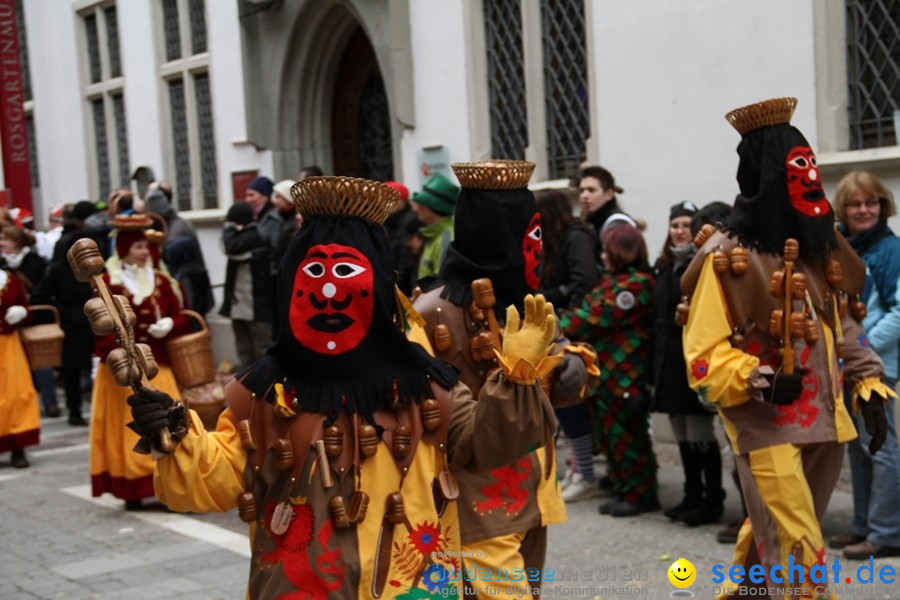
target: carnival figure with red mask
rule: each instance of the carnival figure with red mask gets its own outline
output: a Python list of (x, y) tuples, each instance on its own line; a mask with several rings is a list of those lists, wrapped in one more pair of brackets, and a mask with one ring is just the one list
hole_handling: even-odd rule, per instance
[[(454, 214), (454, 239), (446, 253), (442, 269), (433, 287), (414, 300), (414, 308), (424, 317), (423, 344), (430, 345), (435, 355), (458, 368), (461, 380), (473, 389), (480, 389), (498, 364), (492, 349), (499, 344), (495, 331), (504, 316), (498, 309), (510, 303), (520, 307), (526, 295), (537, 290), (542, 242), (539, 213), (532, 193), (526, 188), (535, 164), (529, 162), (496, 160), (484, 163), (458, 163), (451, 166), (463, 186)], [(542, 572), (546, 548), (546, 526), (566, 521), (565, 507), (556, 477), (551, 438), (547, 438), (543, 448), (513, 463), (489, 472), (467, 473), (460, 476), (461, 501), (459, 505), (466, 572), (523, 569), (534, 575)], [(558, 342), (553, 351), (563, 356), (562, 371), (568, 364), (567, 395), (579, 395), (587, 379), (586, 363), (578, 353), (587, 351), (571, 347), (574, 353), (565, 353), (566, 342)], [(485, 586), (506, 587), (505, 594), (528, 598), (537, 583), (526, 581), (493, 581), (473, 577), (467, 584), (481, 595), (486, 594)], [(549, 373), (543, 382), (546, 390), (551, 390)]]
[[(734, 562), (746, 566), (761, 563), (768, 575), (774, 565), (800, 564), (804, 570), (803, 584), (795, 578), (790, 588), (803, 588), (794, 598), (824, 598), (810, 582), (811, 568), (826, 561), (820, 522), (841, 470), (845, 443), (857, 435), (844, 403), (844, 390), (851, 394), (854, 410), (861, 410), (873, 440), (869, 450), (874, 453), (885, 439), (886, 426), (883, 403), (894, 392), (884, 385), (882, 362), (868, 345), (861, 322), (865, 307), (860, 301), (866, 267), (834, 228), (834, 214), (824, 194), (815, 156), (801, 133), (789, 123), (797, 101), (793, 98), (778, 98), (736, 109), (725, 117), (742, 134), (737, 177), (740, 188), (731, 216), (721, 231), (707, 230), (695, 241), (703, 246), (681, 279), (682, 292), (690, 301), (683, 341), (689, 382), (702, 398), (718, 409), (735, 454), (749, 518), (738, 538)], [(761, 587), (782, 587), (768, 579)]]
[(515, 366), (489, 378), (476, 400), (451, 366), (430, 356), (421, 346), (408, 340), (401, 328), (391, 248), (383, 224), (397, 199), (396, 191), (380, 183), (344, 177), (312, 177), (295, 184), (291, 192), (304, 224), (281, 260), (278, 285), (279, 332), (277, 340), (262, 359), (240, 373), (226, 389), (227, 408), (220, 416), (215, 433), (205, 431), (199, 418), (169, 396), (144, 389), (129, 399), (136, 425), (160, 452), (157, 431), (166, 425), (174, 433), (176, 449), (156, 462), (155, 489), (161, 500), (176, 511), (225, 511), (237, 506), (253, 537), (248, 598), (380, 598), (461, 595), (457, 503), (459, 473), (497, 468), (527, 454), (552, 424), (552, 410), (536, 379), (558, 360), (548, 356), (556, 325), (551, 306), (540, 297), (527, 299), (522, 327), (513, 306), (502, 352), (504, 363)]

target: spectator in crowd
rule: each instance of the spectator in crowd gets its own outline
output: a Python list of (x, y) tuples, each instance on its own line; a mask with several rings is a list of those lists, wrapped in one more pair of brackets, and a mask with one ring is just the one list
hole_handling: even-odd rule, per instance
[[(15, 225), (6, 225), (0, 232), (0, 268), (6, 269), (19, 279), (26, 294), (30, 295), (35, 287), (44, 277), (46, 270), (46, 262), (37, 253), (34, 249), (35, 240), (33, 233)], [(59, 408), (56, 394), (54, 373), (52, 368), (32, 370), (32, 378), (37, 387), (46, 416), (53, 418), (58, 417), (61, 413)]]
[(274, 287), (270, 267), (270, 253), (254, 219), (252, 204), (245, 202), (237, 202), (229, 208), (222, 236), (222, 246), (228, 257), (227, 263), (223, 303), (220, 309), (220, 314), (231, 319), (238, 356), (242, 367), (248, 367), (261, 358), (273, 339), (273, 322), (272, 317), (275, 307), (272, 291)]
[(291, 240), (302, 224), (302, 216), (295, 209), (291, 194), (291, 188), (296, 183), (294, 180), (286, 179), (280, 181), (273, 186), (273, 203), (282, 221), (281, 229), (275, 251), (278, 262), (284, 254)]
[(193, 226), (178, 215), (172, 203), (172, 188), (167, 182), (155, 181), (149, 184), (145, 205), (147, 212), (158, 214), (166, 222), (166, 236), (162, 249), (162, 258), (170, 273), (184, 288), (187, 306), (202, 315), (212, 309), (214, 303), (210, 281), (199, 241)]
[(650, 398), (648, 392), (649, 354), (653, 329), (653, 278), (649, 268), (646, 245), (640, 230), (632, 225), (624, 224), (608, 229), (601, 238), (605, 271), (596, 287), (574, 307), (560, 312), (560, 327), (570, 339), (591, 341), (597, 353), (597, 363), (600, 368), (599, 384), (588, 395), (595, 408), (595, 424), (603, 453), (607, 456), (608, 475), (611, 480), (614, 498), (600, 506), (600, 513), (618, 517), (631, 516), (658, 509), (656, 472), (657, 464), (649, 433)]
[[(152, 221), (144, 215), (118, 215), (108, 223), (114, 231), (113, 241), (115, 252), (108, 262), (103, 277), (111, 293), (126, 296), (137, 318), (134, 328), (134, 342), (149, 345), (160, 369), (153, 381), (154, 388), (169, 394), (180, 393), (163, 342), (188, 330), (188, 317), (180, 314), (182, 304), (172, 285), (172, 280), (155, 268), (151, 256), (150, 243), (145, 235)], [(152, 483), (153, 461), (149, 456), (132, 451), (139, 438), (126, 424), (131, 420), (126, 400), (131, 393), (131, 388), (117, 386), (105, 359), (117, 345), (116, 334), (109, 334), (96, 338), (96, 350), (101, 362), (98, 368), (91, 403), (91, 436), (90, 470), (93, 497), (108, 493), (125, 501), (125, 510), (139, 510), (143, 507), (142, 499), (154, 496)]]
[[(562, 192), (548, 189), (535, 191), (534, 196), (540, 217), (542, 249), (540, 273), (540, 291), (557, 311), (571, 308), (580, 303), (587, 293), (595, 287), (598, 279), (598, 271), (596, 263), (596, 243), (592, 230), (573, 218), (570, 202)], [(575, 468), (568, 471), (562, 479), (562, 498), (569, 503), (597, 496), (601, 492), (593, 470), (593, 440), (589, 406), (584, 400), (576, 396), (568, 406), (560, 406), (558, 402), (554, 402), (555, 413), (566, 436), (570, 440)]]
[(419, 222), (417, 213), (411, 207), (409, 201), (409, 190), (404, 184), (394, 181), (387, 181), (386, 185), (398, 191), (399, 199), (385, 223), (388, 236), (388, 240), (393, 252), (398, 286), (405, 295), (410, 296), (417, 273), (414, 273), (416, 266), (416, 256), (408, 242), (412, 231), (418, 230), (423, 225)]
[(322, 168), (318, 166), (314, 165), (309, 165), (302, 168), (298, 176), (297, 181), (301, 181), (307, 177), (320, 176), (324, 176), (324, 172)]
[(35, 232), (36, 241), (35, 248), (39, 256), (48, 262), (52, 259), (53, 252), (55, 245), (60, 238), (63, 232), (63, 213), (64, 207), (60, 205), (50, 207), (48, 218), (49, 227), (47, 231), (39, 231)]
[(720, 518), (724, 510), (724, 491), (722, 487), (721, 451), (714, 431), (714, 413), (700, 403), (696, 393), (688, 384), (681, 337), (682, 329), (675, 319), (676, 307), (681, 300), (680, 278), (696, 251), (691, 230), (691, 219), (699, 210), (690, 200), (673, 205), (670, 210), (669, 231), (660, 256), (654, 266), (654, 304), (656, 312), (653, 367), (654, 411), (668, 414), (673, 433), (678, 445), (684, 476), (684, 493), (681, 502), (664, 510), (666, 517), (694, 526), (714, 522)]
[(4, 269), (0, 269), (0, 452), (11, 451), (11, 466), (21, 469), (29, 467), (29, 462), (25, 453), (25, 448), (39, 443), (40, 431), (40, 414), (37, 395), (30, 375), (28, 362), (17, 329), (24, 322), (28, 315), (26, 294), (18, 278)]
[(419, 279), (436, 276), (440, 269), (446, 251), (453, 239), (453, 215), (454, 207), (461, 189), (441, 173), (436, 173), (430, 178), (421, 191), (413, 193), (411, 206), (424, 226), (418, 231), (425, 241), (420, 258), (417, 273)]
[[(269, 256), (270, 274), (274, 275), (277, 270), (280, 257), (275, 256), (283, 222), (272, 202), (274, 183), (268, 177), (256, 177), (248, 186), (246, 193), (245, 200), (253, 209), (253, 213), (259, 234), (266, 244)], [(271, 293), (274, 295), (274, 288)]]
[[(578, 180), (579, 194), (579, 199), (581, 206), (581, 220), (594, 229), (595, 237), (599, 240), (601, 236), (603, 226), (611, 216), (624, 213), (619, 206), (616, 194), (621, 194), (625, 191), (616, 184), (614, 177), (608, 170), (600, 166), (589, 166), (582, 169)], [(597, 247), (598, 262), (602, 268), (603, 262), (599, 255), (602, 250), (602, 242)]]
[[(862, 299), (868, 310), (863, 322), (869, 345), (883, 359), (886, 384), (895, 389), (900, 368), (900, 240), (887, 225), (887, 218), (897, 214), (893, 194), (874, 174), (864, 171), (853, 171), (844, 176), (837, 186), (834, 206), (839, 229), (867, 266), (867, 279)], [(885, 442), (875, 455), (869, 452), (870, 435), (866, 430), (862, 414), (858, 413), (853, 417), (859, 437), (849, 443), (848, 450), (853, 488), (854, 515), (849, 532), (832, 536), (829, 541), (831, 548), (842, 548), (845, 558), (857, 559), (900, 555), (900, 514), (895, 503), (900, 496), (900, 456), (894, 419), (895, 400), (891, 397), (885, 406), (887, 429)]]

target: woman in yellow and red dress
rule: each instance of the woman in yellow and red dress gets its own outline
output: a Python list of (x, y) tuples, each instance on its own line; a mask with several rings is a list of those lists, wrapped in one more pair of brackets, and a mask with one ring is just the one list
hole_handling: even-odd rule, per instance
[[(107, 263), (107, 269), (103, 276), (111, 292), (127, 297), (137, 317), (134, 329), (135, 342), (148, 344), (159, 366), (159, 372), (151, 382), (154, 387), (171, 395), (179, 395), (179, 390), (165, 350), (165, 340), (187, 331), (188, 319), (180, 315), (183, 305), (181, 290), (175, 289), (176, 283), (156, 268), (155, 249), (144, 234), (151, 221), (142, 215), (119, 216), (110, 223), (115, 231), (115, 252)], [(132, 419), (126, 400), (132, 393), (131, 387), (118, 387), (105, 361), (107, 356), (116, 346), (115, 335), (98, 336), (96, 353), (101, 359), (93, 389), (91, 417), (91, 454), (90, 458), (92, 493), (96, 497), (108, 492), (125, 501), (126, 510), (141, 510), (142, 499), (154, 496), (152, 481), (153, 462), (149, 456), (131, 451), (140, 438), (126, 426)]]
[(24, 451), (24, 447), (39, 444), (40, 422), (40, 411), (36, 392), (30, 374), (30, 368), (16, 327), (25, 321), (28, 314), (26, 297), (24, 289), (18, 279), (6, 270), (0, 270), (0, 452), (12, 451), (11, 463), (14, 468), (27, 468), (29, 464)]

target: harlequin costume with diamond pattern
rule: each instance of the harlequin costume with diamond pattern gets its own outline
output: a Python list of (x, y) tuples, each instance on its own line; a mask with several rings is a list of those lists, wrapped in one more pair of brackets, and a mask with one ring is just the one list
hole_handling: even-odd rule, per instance
[[(496, 300), (493, 311), (501, 327), (505, 316), (501, 309), (509, 304), (520, 306), (527, 294), (537, 292), (541, 241), (540, 218), (533, 195), (526, 187), (535, 164), (525, 161), (494, 160), (480, 163), (456, 163), (452, 165), (462, 187), (454, 215), (454, 239), (446, 253), (442, 269), (432, 287), (416, 299), (413, 307), (425, 320), (422, 343), (429, 346), (437, 357), (457, 367), (462, 381), (475, 390), (481, 387), (498, 364), (495, 360), (475, 359), (471, 347), (472, 340), (488, 330), (484, 310), (475, 317), (470, 309), (473, 302), (472, 281), (489, 278)], [(540, 586), (546, 551), (547, 525), (565, 522), (566, 514), (552, 453), (551, 431), (542, 446), (516, 461), (489, 472), (471, 472), (460, 474), (460, 518), (469, 589), (484, 597), (488, 585), (511, 597), (532, 598), (531, 590)], [(498, 581), (496, 577), (468, 576), (473, 573), (512, 573), (518, 569), (527, 571), (527, 577)], [(449, 333), (446, 348), (436, 342), (436, 327), (445, 327)], [(568, 342), (558, 339), (553, 353), (562, 353)]]
[(608, 473), (613, 482), (613, 493), (630, 503), (651, 506), (657, 503), (656, 461), (647, 425), (649, 405), (643, 410), (631, 411), (626, 408), (626, 397), (646, 397), (646, 370), (649, 357), (649, 344), (653, 323), (653, 279), (647, 269), (629, 267), (624, 271), (604, 274), (599, 284), (577, 305), (560, 313), (560, 327), (569, 338), (590, 342), (596, 351), (600, 374), (598, 383), (587, 395), (595, 410), (595, 436), (608, 460)]
[[(881, 401), (894, 393), (881, 383), (883, 365), (867, 344), (856, 300), (863, 287), (865, 267), (833, 227), (833, 213), (825, 196), (815, 158), (802, 134), (789, 124), (797, 99), (779, 98), (740, 108), (726, 116), (740, 134), (738, 180), (741, 192), (724, 230), (711, 233), (682, 278), (681, 288), (691, 303), (683, 338), (689, 383), (704, 400), (717, 407), (734, 451), (749, 517), (738, 538), (734, 564), (762, 564), (768, 574), (773, 564), (788, 564), (788, 558), (803, 566), (807, 584), (799, 598), (818, 598), (809, 581), (812, 566), (826, 562), (820, 522), (840, 473), (844, 443), (857, 436), (843, 399), (844, 382), (854, 393), (853, 404)], [(806, 369), (799, 398), (784, 406), (766, 401), (774, 374), (782, 369), (783, 328), (771, 328), (772, 310), (788, 308), (803, 317), (803, 330), (792, 333), (793, 366)], [(774, 271), (787, 268), (783, 250), (789, 237), (797, 241), (799, 252), (792, 269), (806, 276), (806, 293), (788, 303), (769, 292)], [(763, 585), (780, 587), (768, 579)]]
[[(439, 594), (460, 594), (460, 547), (453, 472), (486, 470), (513, 461), (539, 440), (545, 428), (546, 399), (536, 383), (498, 373), (486, 382), (477, 403), (451, 367), (429, 356), (421, 346), (408, 341), (395, 320), (397, 306), (391, 250), (382, 224), (396, 200), (396, 192), (383, 184), (352, 178), (313, 177), (296, 184), (291, 193), (305, 224), (287, 250), (279, 272), (279, 321), (286, 324), (265, 357), (243, 372), (226, 389), (227, 410), (220, 417), (215, 432), (206, 432), (194, 413), (188, 412), (189, 428), (172, 453), (158, 459), (154, 483), (159, 498), (176, 511), (227, 511), (237, 506), (250, 527), (252, 551), (248, 591), (251, 598), (416, 598)], [(367, 510), (354, 511), (364, 493), (368, 499)]]

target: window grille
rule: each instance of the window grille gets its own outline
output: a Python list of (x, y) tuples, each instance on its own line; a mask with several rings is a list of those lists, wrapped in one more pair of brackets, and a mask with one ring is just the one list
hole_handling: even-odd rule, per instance
[(858, 149), (893, 145), (898, 143), (898, 133), (895, 129), (895, 112), (900, 111), (900, 0), (846, 0), (846, 11), (848, 59), (849, 115), (851, 149)]
[(176, 173), (176, 194), (178, 201), (178, 210), (191, 210), (191, 175), (187, 120), (185, 104), (184, 80), (180, 79), (169, 80), (170, 112), (173, 132), (174, 154), (174, 162)]
[(86, 32), (87, 46), (90, 71), (90, 83), (98, 83), (102, 77), (100, 52), (96, 17), (93, 13), (84, 18)]
[(540, 0), (542, 22), (547, 142), (547, 160), (550, 178), (568, 177), (575, 174), (586, 157), (585, 142), (590, 132), (588, 97), (584, 7), (584, 0)]
[(492, 157), (524, 160), (528, 139), (528, 130), (524, 70), (524, 55), (522, 37), (522, 19), (521, 4), (519, 0), (483, 0), (486, 42)]
[(25, 28), (23, 6), (22, 0), (15, 0), (15, 9), (17, 32), (19, 51), (21, 70), (23, 86), (24, 100), (29, 101), (33, 99), (31, 89), (29, 59), (27, 44), (27, 38), (25, 32)]
[(121, 68), (117, 22), (117, 14), (116, 7), (112, 6), (105, 10), (105, 19), (110, 72), (110, 77), (117, 77), (121, 76)]
[(217, 169), (212, 111), (208, 72), (195, 75), (194, 79), (198, 125), (199, 129), (200, 161), (201, 170), (200, 175), (203, 187), (203, 204), (205, 208), (214, 208), (218, 206), (217, 180)]
[(38, 165), (38, 159), (36, 149), (36, 139), (33, 115), (28, 114), (26, 118), (26, 128), (28, 144), (31, 181), (32, 187), (36, 188), (40, 186), (40, 181)]
[(100, 196), (105, 198), (111, 189), (110, 178), (109, 158), (107, 144), (107, 133), (103, 98), (91, 100), (94, 124), (94, 135), (95, 139), (99, 188)]
[(167, 62), (181, 58), (181, 42), (179, 26), (178, 4), (176, 0), (162, 0), (165, 38), (166, 56)]
[(130, 187), (131, 172), (129, 164), (129, 159), (124, 99), (123, 94), (112, 95), (116, 133), (118, 160), (118, 164), (120, 187)]
[(192, 53), (197, 54), (205, 52), (207, 48), (205, 14), (205, 4), (204, 0), (190, 0), (190, 21), (191, 31)]
[(360, 147), (360, 155), (364, 177), (373, 180), (388, 181), (393, 179), (393, 160), (390, 121), (387, 98), (382, 77), (376, 74), (369, 77), (363, 91), (359, 115)]

